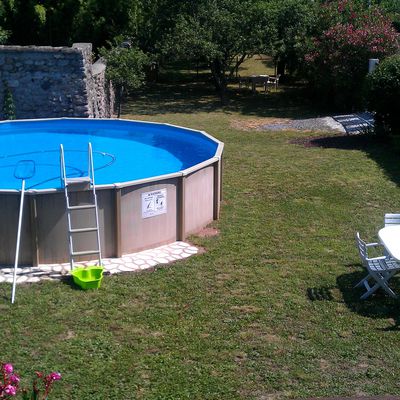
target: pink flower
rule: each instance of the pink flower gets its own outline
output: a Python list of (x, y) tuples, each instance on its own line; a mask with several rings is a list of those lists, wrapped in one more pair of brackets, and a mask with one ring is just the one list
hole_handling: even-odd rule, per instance
[(20, 379), (18, 375), (14, 374), (11, 374), (9, 378), (11, 383), (16, 384), (18, 384), (20, 381)]
[(61, 379), (61, 374), (58, 372), (51, 372), (49, 376), (51, 380), (56, 381)]
[(4, 390), (5, 394), (12, 396), (15, 396), (17, 391), (15, 387), (11, 385), (7, 385)]
[(11, 374), (13, 371), (13, 365), (9, 363), (7, 363), (3, 365), (3, 369), (6, 374)]

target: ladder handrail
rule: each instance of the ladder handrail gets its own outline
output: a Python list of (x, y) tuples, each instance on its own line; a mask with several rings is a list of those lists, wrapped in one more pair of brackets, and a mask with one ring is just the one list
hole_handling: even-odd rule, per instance
[(92, 146), (91, 142), (88, 142), (88, 147), (89, 163), (88, 170), (90, 170), (90, 172), (88, 171), (89, 178), (91, 182), (92, 189), (95, 205), (95, 214), (97, 230), (97, 238), (99, 254), (99, 265), (102, 265), (101, 248), (100, 236), (99, 229), (98, 206), (97, 201), (97, 197), (95, 183), (94, 164)]
[(65, 160), (65, 156), (63, 144), (60, 144), (60, 166), (61, 172), (60, 170), (61, 176), (61, 178), (63, 182), (64, 188), (66, 187), (66, 171)]

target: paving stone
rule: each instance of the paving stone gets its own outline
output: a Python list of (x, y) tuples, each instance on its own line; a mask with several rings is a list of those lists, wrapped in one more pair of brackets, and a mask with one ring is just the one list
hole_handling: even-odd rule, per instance
[(36, 283), (40, 281), (41, 279), (39, 277), (35, 277), (31, 276), (30, 278), (29, 276), (26, 282), (29, 283)]
[(183, 250), (185, 251), (184, 252), (191, 255), (197, 254), (198, 250), (197, 252), (197, 248), (196, 250), (189, 249), (191, 248), (187, 248)]
[(137, 253), (136, 258), (144, 260), (148, 260), (152, 258), (151, 255), (147, 254), (138, 254)]
[(181, 257), (184, 258), (190, 257), (190, 256), (194, 254), (186, 253), (182, 253)]
[(171, 250), (171, 254), (175, 254), (178, 255), (182, 253), (182, 249), (180, 247), (179, 249), (175, 249)]
[(125, 265), (121, 265), (118, 267), (118, 271), (123, 272), (130, 272), (132, 269), (128, 267), (125, 266)]
[(168, 260), (166, 258), (160, 257), (160, 258), (158, 257), (156, 258), (155, 259), (155, 260), (157, 263), (164, 264), (168, 263)]

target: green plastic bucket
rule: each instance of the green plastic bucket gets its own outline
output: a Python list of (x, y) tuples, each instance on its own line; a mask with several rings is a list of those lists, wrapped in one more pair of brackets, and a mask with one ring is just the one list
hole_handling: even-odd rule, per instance
[(101, 266), (90, 266), (86, 267), (80, 267), (75, 269), (71, 272), (73, 279), (74, 283), (80, 287), (85, 290), (90, 289), (96, 289), (100, 288), (101, 282), (103, 278), (103, 274), (104, 268)]

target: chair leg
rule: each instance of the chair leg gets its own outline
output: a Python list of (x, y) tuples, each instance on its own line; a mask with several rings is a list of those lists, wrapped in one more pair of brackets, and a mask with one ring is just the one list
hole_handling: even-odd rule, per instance
[(364, 283), (366, 281), (371, 278), (371, 276), (369, 273), (368, 275), (358, 282), (354, 287), (355, 288), (362, 286)]
[(370, 272), (370, 276), (377, 282), (371, 287), (369, 286), (367, 281), (364, 278), (364, 284), (367, 288), (367, 292), (363, 294), (359, 299), (364, 300), (374, 293), (380, 288), (382, 288), (389, 296), (393, 298), (397, 298), (397, 296), (393, 291), (388, 285), (388, 280), (398, 271), (391, 271), (393, 272), (383, 273)]

